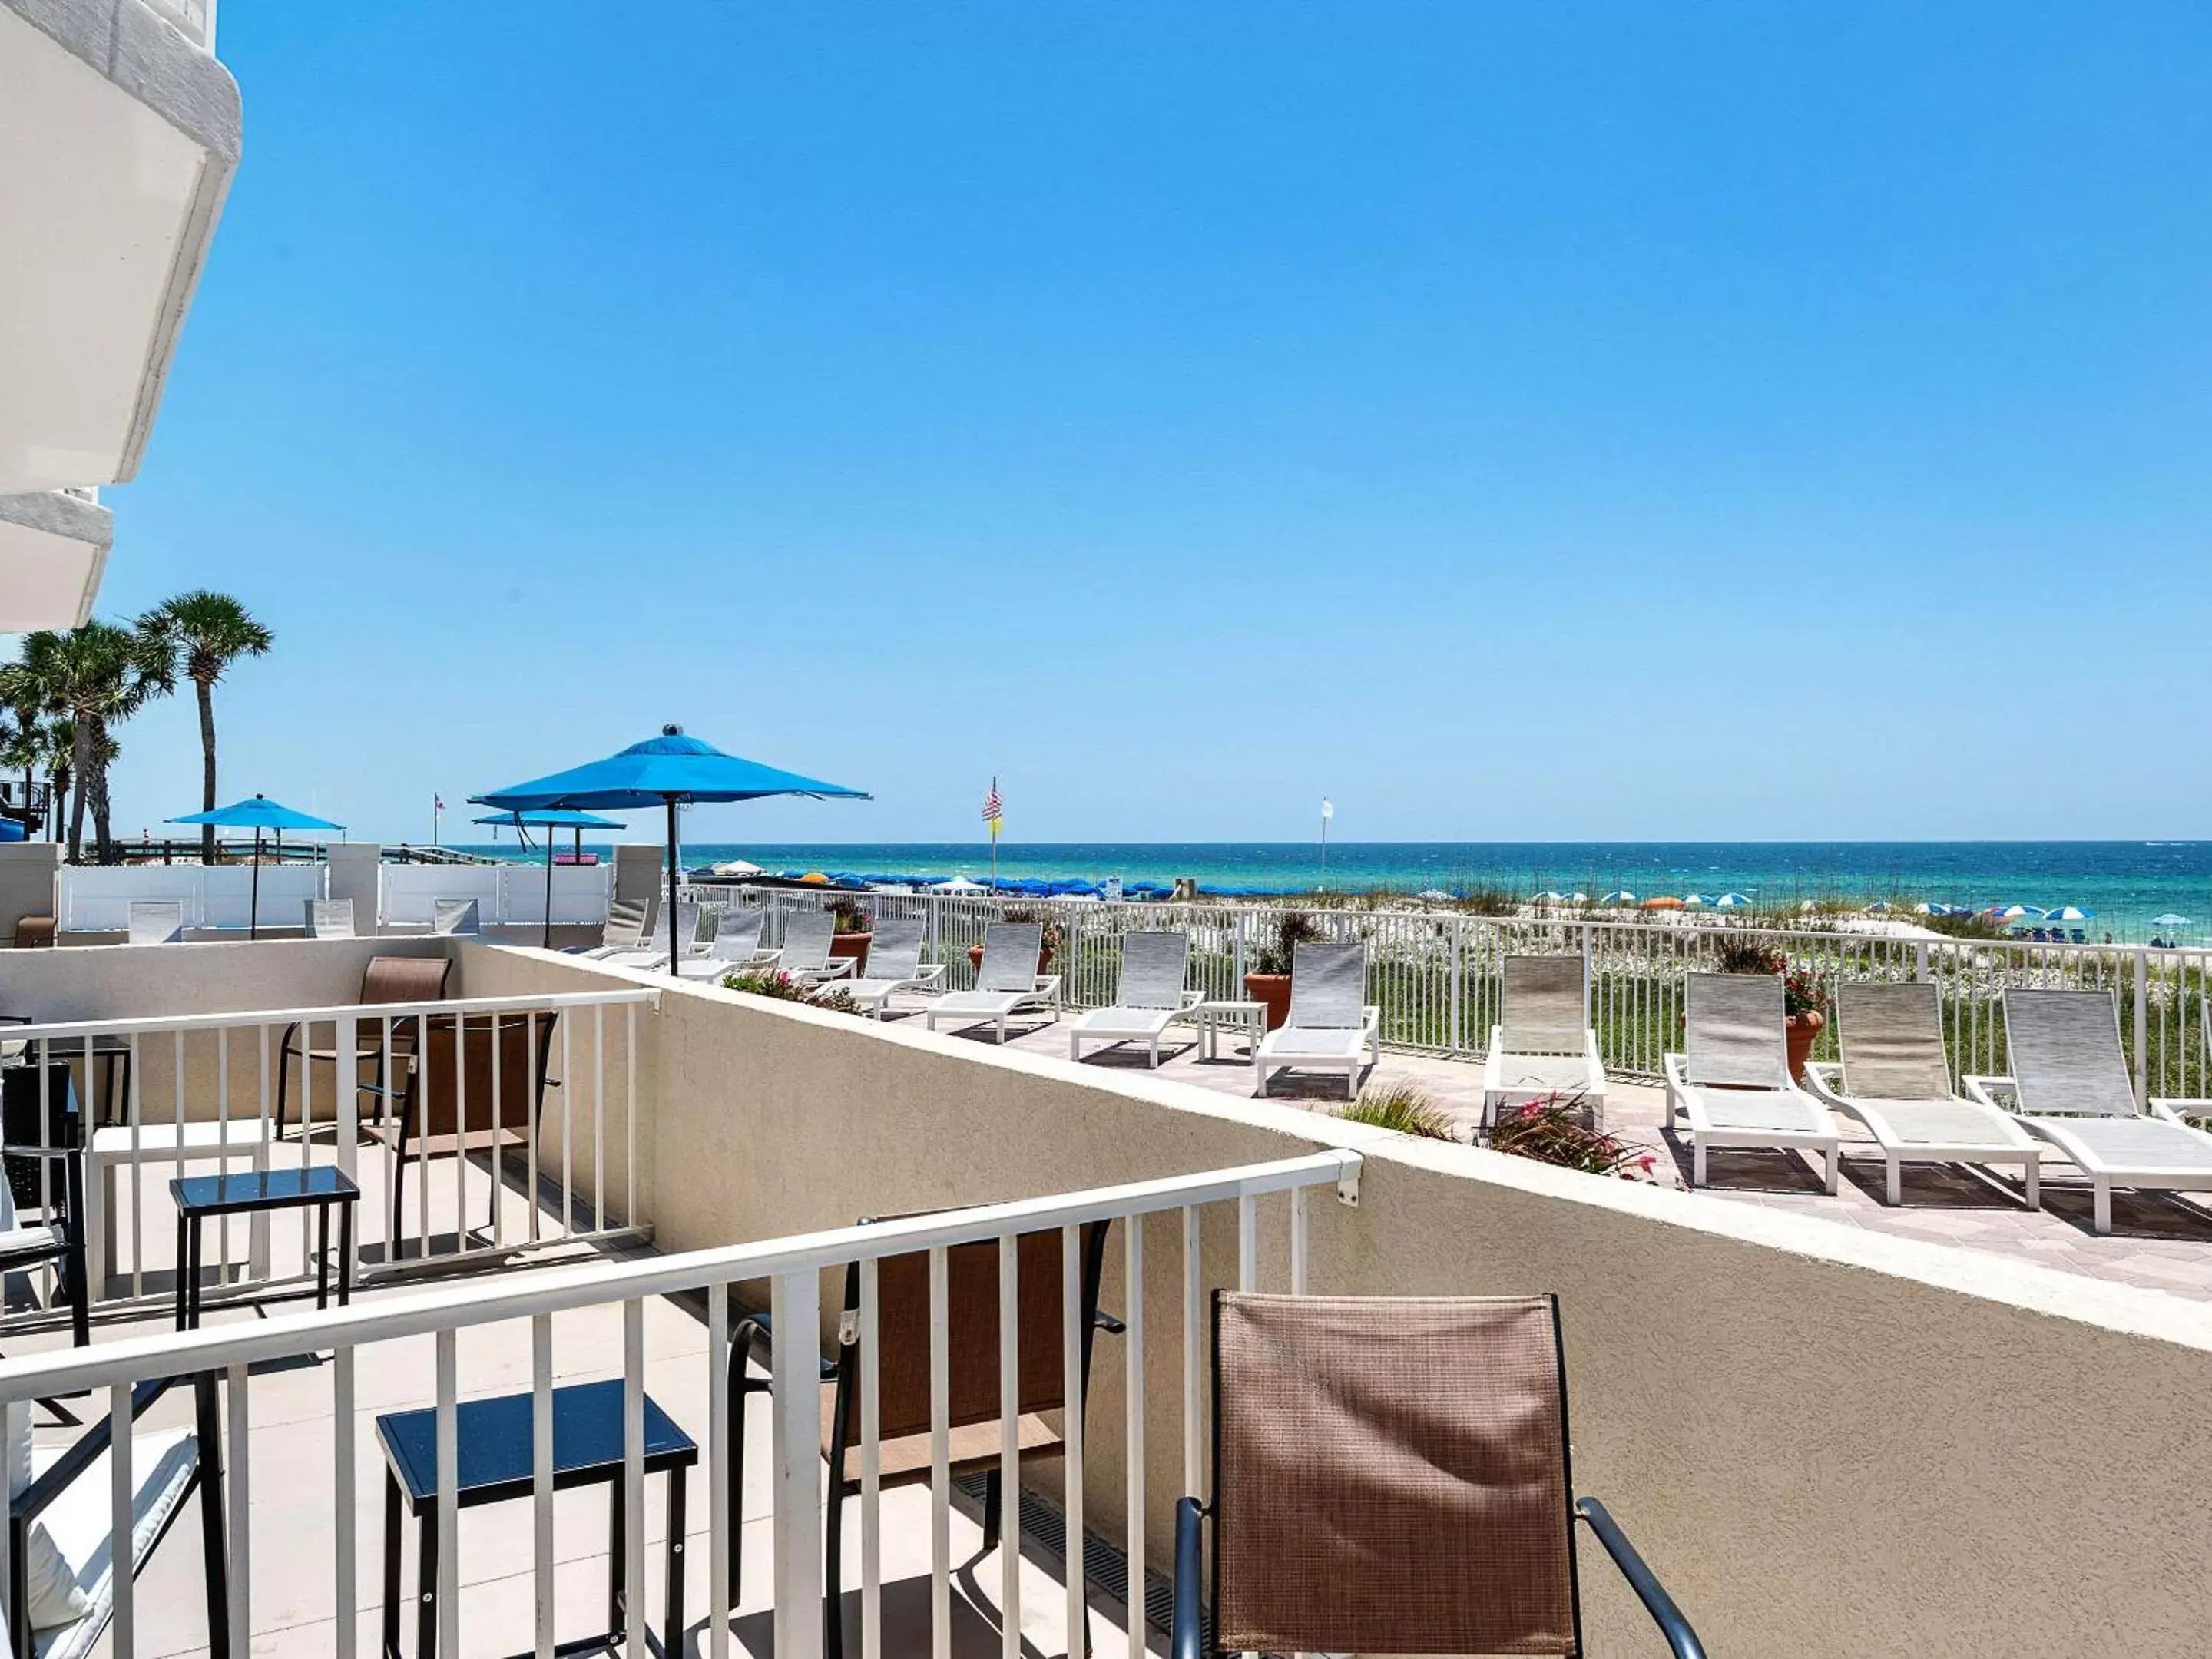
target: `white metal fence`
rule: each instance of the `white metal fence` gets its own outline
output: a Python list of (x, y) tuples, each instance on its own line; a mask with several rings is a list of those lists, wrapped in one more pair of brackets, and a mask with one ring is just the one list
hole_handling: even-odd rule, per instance
[[(535, 1654), (554, 1654), (553, 1316), (580, 1309), (621, 1306), (623, 1452), (620, 1501), (631, 1604), (627, 1652), (645, 1659), (644, 1400), (649, 1362), (645, 1347), (645, 1298), (703, 1295), (709, 1323), (703, 1370), (711, 1544), (704, 1636), (693, 1650), (723, 1659), (732, 1651), (732, 1487), (744, 1425), (732, 1419), (728, 1379), (732, 1286), (768, 1281), (774, 1322), (769, 1477), (774, 1519), (775, 1649), (779, 1659), (819, 1659), (823, 1648), (820, 1274), (857, 1263), (860, 1302), (850, 1334), (859, 1366), (861, 1659), (884, 1652), (878, 1264), (888, 1256), (928, 1253), (932, 1655), (952, 1655), (948, 1250), (966, 1243), (997, 1244), (1002, 1628), (1005, 1659), (1022, 1659), (1018, 1239), (1059, 1233), (1062, 1366), (1067, 1630), (1085, 1629), (1084, 1468), (1088, 1443), (1080, 1237), (1087, 1224), (1119, 1223), (1127, 1301), (1121, 1340), (1126, 1401), (1142, 1402), (1153, 1347), (1175, 1343), (1181, 1370), (1182, 1491), (1205, 1491), (1208, 1431), (1202, 1412), (1205, 1339), (1200, 1215), (1208, 1205), (1236, 1205), (1239, 1286), (1305, 1291), (1310, 1193), (1318, 1186), (1356, 1203), (1359, 1156), (1340, 1150), (1261, 1164), (658, 1258), (523, 1273), (428, 1295), (0, 1362), (0, 1403), (92, 1392), (126, 1424), (133, 1386), (154, 1378), (212, 1373), (226, 1380), (227, 1615), (232, 1654), (247, 1652), (257, 1492), (287, 1486), (272, 1512), (332, 1516), (333, 1651), (349, 1659), (359, 1639), (357, 1358), (364, 1346), (431, 1335), (435, 1356), (421, 1398), (434, 1408), (438, 1577), (425, 1587), (441, 1653), (461, 1652), (462, 1609), (457, 1558), (459, 1337), (509, 1322), (529, 1322)], [(279, 1369), (327, 1352), (334, 1444), (329, 1465), (256, 1471), (249, 1456), (257, 1368)], [(132, 1591), (131, 1437), (119, 1433), (112, 1472), (116, 1598), (112, 1650), (121, 1658), (164, 1646), (163, 1608), (139, 1609)], [(1146, 1331), (1144, 1217), (1180, 1215), (1181, 1340)], [(1146, 1517), (1145, 1413), (1124, 1413), (1128, 1620), (1142, 1652)], [(1288, 1202), (1288, 1261), (1261, 1284), (1259, 1201), (1279, 1194)], [(518, 1630), (475, 1639), (471, 1650), (510, 1644)], [(299, 1482), (319, 1493), (327, 1481), (328, 1501), (300, 1501)]]
[[(1503, 959), (1512, 953), (1580, 953), (1588, 963), (1591, 1018), (1607, 1070), (1625, 1076), (1657, 1076), (1662, 1054), (1679, 1045), (1686, 975), (1722, 969), (1729, 951), (1763, 944), (1831, 990), (1839, 980), (1931, 980), (1939, 985), (1955, 1072), (2002, 1072), (2005, 1056), (2001, 994), (2008, 987), (2076, 987), (2112, 990), (2141, 1094), (2212, 1096), (2205, 1025), (2212, 988), (2212, 951), (2010, 940), (1920, 939), (1822, 931), (1317, 908), (1305, 911), (1324, 938), (1364, 940), (1370, 951), (1369, 1000), (1382, 1006), (1383, 1041), (1398, 1049), (1474, 1057), (1485, 1053), (1501, 1006)], [(732, 902), (769, 908), (770, 945), (787, 910), (852, 899), (871, 915), (921, 917), (926, 923), (926, 961), (945, 963), (948, 989), (972, 982), (969, 946), (980, 944), (988, 923), (1011, 914), (1054, 924), (1053, 971), (1062, 975), (1062, 997), (1078, 1008), (1110, 1005), (1119, 976), (1121, 933), (1146, 928), (1182, 928), (1192, 934), (1191, 984), (1214, 999), (1240, 999), (1244, 975), (1289, 907), (1004, 899), (957, 895), (811, 892), (746, 887), (732, 890)], [(1834, 1056), (1832, 1028), (1819, 1038), (1815, 1057)]]
[[(58, 1121), (60, 1091), (75, 1089), (86, 1147), (87, 1243), (94, 1310), (161, 1301), (182, 1267), (161, 1250), (178, 1223), (167, 1178), (331, 1164), (362, 1185), (354, 1264), (368, 1276), (477, 1255), (648, 1235), (638, 1189), (640, 1014), (658, 1008), (657, 990), (619, 990), (40, 1024), (7, 1028), (36, 1071), (40, 1124)], [(282, 1272), (272, 1265), (269, 1218), (213, 1222), (211, 1302), (314, 1277), (306, 1212), (299, 1215), (300, 1249)], [(36, 1202), (52, 1206), (54, 1174), (41, 1163)]]

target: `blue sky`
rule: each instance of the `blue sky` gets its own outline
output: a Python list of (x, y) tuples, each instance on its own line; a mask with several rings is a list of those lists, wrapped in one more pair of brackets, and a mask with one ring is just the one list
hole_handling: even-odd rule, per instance
[[(702, 809), (695, 839), (966, 839), (994, 772), (1018, 839), (1302, 839), (1329, 793), (1341, 838), (2132, 836), (2203, 833), (2212, 432), (2212, 15), (2198, 5), (1701, 7), (1242, 3), (817, 8), (669, 0), (641, 9), (510, 0), (350, 6), (223, 0), (222, 50), (245, 91), (247, 147), (140, 481), (113, 494), (119, 535), (101, 609), (123, 615), (193, 584), (236, 592), (280, 636), (221, 694), (225, 796), (260, 788), (392, 840), (426, 835), (428, 807), (612, 750), (672, 719), (737, 752), (872, 790), (876, 800)], [(125, 830), (197, 804), (197, 740), (184, 699), (129, 726), (115, 785)]]

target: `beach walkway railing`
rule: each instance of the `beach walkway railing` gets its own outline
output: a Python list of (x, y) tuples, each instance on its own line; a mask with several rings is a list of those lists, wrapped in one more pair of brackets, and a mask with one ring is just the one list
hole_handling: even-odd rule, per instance
[[(1658, 1077), (1663, 1054), (1680, 1045), (1686, 976), (1722, 969), (1730, 949), (1759, 944), (1827, 991), (1842, 981), (1923, 981), (1940, 986), (1954, 1074), (2002, 1073), (2006, 1061), (2001, 998), (2008, 988), (2104, 988), (2115, 994), (2139, 1096), (2212, 1096), (2212, 1057), (2206, 1054), (2204, 1007), (2212, 993), (2212, 950), (1999, 939), (1928, 939), (1722, 922), (1698, 926), (1553, 915), (1502, 917), (1449, 911), (1316, 908), (1305, 911), (1323, 938), (1362, 940), (1370, 947), (1369, 1000), (1381, 1006), (1385, 1045), (1405, 1051), (1480, 1060), (1500, 1013), (1504, 958), (1513, 954), (1579, 953), (1588, 964), (1591, 1020), (1607, 1071), (1626, 1077)], [(944, 964), (947, 988), (965, 988), (973, 979), (968, 952), (995, 920), (1048, 918), (1054, 924), (1052, 972), (1061, 975), (1063, 1000), (1077, 1009), (1110, 1006), (1119, 981), (1121, 934), (1145, 928), (1182, 928), (1192, 934), (1191, 985), (1212, 999), (1241, 1000), (1244, 974), (1288, 907), (1199, 902), (1121, 902), (886, 892), (857, 895), (737, 886), (731, 902), (768, 910), (764, 944), (774, 945), (783, 915), (851, 896), (874, 915), (918, 918), (925, 923), (925, 961)], [(1832, 1026), (1815, 1039), (1814, 1059), (1836, 1057)]]

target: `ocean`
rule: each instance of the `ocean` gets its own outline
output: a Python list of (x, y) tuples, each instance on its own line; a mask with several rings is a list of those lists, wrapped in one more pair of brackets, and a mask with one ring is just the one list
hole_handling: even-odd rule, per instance
[[(1328, 847), (1325, 872), (1318, 843), (1000, 843), (998, 868), (1002, 878), (1121, 878), (1127, 883), (1195, 878), (1203, 888), (1249, 891), (1500, 890), (1525, 897), (1544, 890), (1597, 896), (1620, 889), (1643, 896), (1741, 893), (1760, 907), (1824, 899), (1946, 903), (1972, 908), (2020, 903), (2046, 910), (2069, 904), (2090, 914), (2087, 936), (2133, 943), (2157, 937), (2200, 944), (2212, 931), (2212, 842), (1345, 842)], [(684, 846), (684, 862), (696, 870), (721, 860), (746, 859), (773, 872), (988, 876), (992, 865), (988, 844), (701, 844)], [(508, 859), (534, 857), (508, 841), (473, 849)], [(2190, 927), (2153, 922), (2168, 913), (2195, 919)]]

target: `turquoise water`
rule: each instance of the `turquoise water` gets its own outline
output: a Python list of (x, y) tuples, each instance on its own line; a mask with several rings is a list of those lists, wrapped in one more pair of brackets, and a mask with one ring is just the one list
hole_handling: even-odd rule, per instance
[[(1500, 889), (1524, 897), (1547, 889), (1597, 896), (1618, 888), (1648, 896), (1740, 892), (1762, 906), (1827, 898), (1984, 906), (2019, 902), (2045, 909), (2071, 904), (2094, 915), (2081, 926), (2090, 938), (2137, 942), (2156, 935), (2197, 943), (2212, 935), (2212, 842), (1349, 842), (1329, 848), (1325, 877), (1317, 843), (1001, 843), (998, 867), (1001, 877), (1171, 882), (1188, 876), (1218, 891), (1397, 890)], [(724, 860), (746, 859), (770, 871), (988, 876), (992, 866), (988, 844), (686, 844), (684, 860), (695, 869)], [(2180, 913), (2205, 926), (2153, 927), (2154, 916)], [(530, 857), (508, 842), (477, 849), (507, 858)]]

